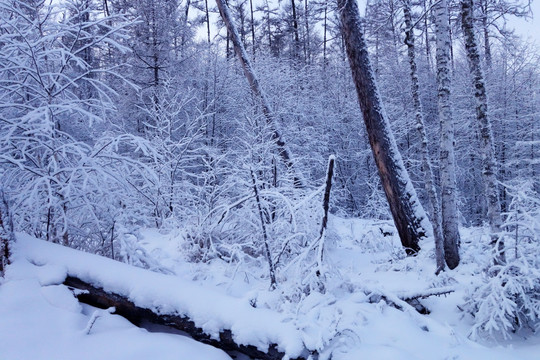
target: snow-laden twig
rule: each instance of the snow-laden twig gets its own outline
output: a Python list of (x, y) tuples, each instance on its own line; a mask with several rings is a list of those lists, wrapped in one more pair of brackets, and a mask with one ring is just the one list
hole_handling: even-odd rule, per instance
[(396, 294), (399, 298), (405, 301), (417, 299), (424, 299), (433, 296), (440, 296), (449, 294), (456, 291), (458, 289), (453, 286), (447, 286), (445, 287), (436, 288), (428, 289), (423, 291), (409, 292), (400, 292)]
[(113, 306), (114, 307), (109, 307), (108, 309), (102, 310), (102, 309), (94, 311), (91, 316), (90, 320), (88, 321), (87, 325), (83, 331), (84, 334), (89, 335), (97, 319), (107, 314), (113, 314), (116, 310), (117, 309)]

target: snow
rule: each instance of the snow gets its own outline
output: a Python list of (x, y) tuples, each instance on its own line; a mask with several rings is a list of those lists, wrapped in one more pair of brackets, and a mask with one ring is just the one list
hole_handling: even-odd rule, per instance
[(178, 335), (151, 333), (143, 329), (138, 328), (120, 316), (104, 312), (95, 322), (89, 334), (87, 334), (87, 327), (95, 309), (79, 304), (67, 287), (60, 285), (41, 285), (37, 277), (53, 279), (58, 277), (51, 275), (49, 269), (45, 270), (48, 274), (42, 273), (43, 268), (24, 261), (16, 261), (8, 270), (5, 281), (0, 286), (0, 359), (53, 359), (57, 360), (88, 359), (113, 359), (120, 360), (155, 359), (231, 360), (229, 356), (217, 349), (197, 342), (187, 337)]
[[(255, 309), (244, 299), (224, 295), (207, 286), (206, 287), (172, 276), (141, 269), (106, 258), (85, 253), (61, 246), (19, 234), (15, 252), (31, 263), (44, 264), (43, 271), (38, 271), (39, 284), (61, 284), (67, 275), (76, 277), (104, 290), (129, 298), (137, 306), (150, 309), (157, 313), (185, 315), (194, 321), (196, 325), (214, 338), (219, 339), (219, 332), (224, 329), (230, 329), (236, 342), (242, 344), (255, 346), (265, 352), (270, 344), (280, 344), (278, 349), (293, 357), (299, 356), (304, 349), (299, 331), (291, 324), (290, 320), (267, 309)], [(15, 257), (16, 261), (24, 261)]]
[[(349, 360), (359, 358), (404, 360), (465, 359), (536, 360), (540, 351), (540, 336), (533, 334), (517, 335), (507, 342), (473, 341), (468, 337), (474, 320), (458, 308), (464, 301), (467, 287), (477, 282), (476, 276), (487, 255), (478, 252), (478, 241), (489, 241), (480, 229), (462, 229), (462, 263), (456, 270), (434, 275), (433, 245), (425, 241), (419, 256), (404, 257), (396, 234), (384, 236), (393, 229), (390, 222), (355, 219), (343, 219), (330, 216), (326, 260), (330, 270), (326, 293), (312, 292), (308, 294), (295, 292), (294, 279), (283, 276), (277, 289), (270, 292), (265, 272), (258, 263), (229, 264), (217, 259), (204, 263), (194, 264), (184, 260), (180, 251), (182, 239), (177, 233), (163, 234), (153, 229), (144, 230), (140, 245), (160, 263), (174, 271), (178, 275), (164, 275), (77, 251), (19, 234), (13, 261), (0, 288), (0, 346), (6, 359), (52, 358), (57, 359), (89, 358), (110, 359), (230, 359), (225, 353), (177, 334), (149, 332), (106, 310), (99, 310), (78, 303), (70, 290), (61, 284), (67, 274), (72, 275), (105, 289), (128, 297), (138, 305), (164, 313), (187, 314), (199, 326), (215, 336), (224, 328), (231, 329), (237, 342), (254, 345), (263, 350), (271, 343), (276, 343), (291, 357), (298, 356), (305, 347), (319, 352), (319, 359)], [(399, 298), (426, 292), (430, 289), (456, 290), (444, 296), (433, 296), (421, 301), (432, 313), (422, 316)]]

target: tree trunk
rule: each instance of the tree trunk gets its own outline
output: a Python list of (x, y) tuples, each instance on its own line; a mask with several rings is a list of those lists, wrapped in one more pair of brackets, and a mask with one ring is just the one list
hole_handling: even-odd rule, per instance
[(252, 54), (254, 58), (255, 56), (256, 40), (255, 33), (254, 14), (253, 4), (253, 0), (250, 0), (250, 13), (251, 17), (250, 19), (251, 21), (250, 26), (252, 41)]
[(103, 1), (103, 5), (104, 15), (107, 17), (111, 16), (110, 15), (109, 7), (108, 5), (108, 1), (106, 0)]
[[(128, 299), (120, 295), (106, 292), (102, 288), (97, 288), (90, 284), (74, 277), (67, 277), (63, 284), (69, 287), (82, 291), (77, 291), (76, 296), (79, 301), (93, 306), (105, 309), (115, 307), (115, 313), (124, 317), (136, 325), (140, 325), (146, 322), (162, 325), (180, 330), (186, 333), (199, 342), (205, 343), (221, 349), (227, 352), (232, 353), (238, 352), (245, 355), (250, 358), (266, 360), (274, 360), (283, 359), (285, 354), (277, 349), (279, 344), (272, 344), (265, 352), (252, 345), (247, 345), (237, 344), (230, 329), (224, 329), (219, 332), (219, 340), (209, 335), (201, 328), (197, 327), (195, 323), (188, 317), (176, 314), (158, 314), (149, 309), (138, 307)], [(305, 360), (307, 356), (298, 358), (290, 360)]]
[[(431, 47), (429, 37), (429, 33), (428, 18), (427, 14), (424, 17), (424, 34), (425, 40), (426, 58), (426, 62), (428, 66), (429, 73), (431, 73), (433, 68), (432, 64)], [(423, 9), (424, 13), (427, 13), (429, 6), (426, 5), (427, 0), (423, 0)]]
[(294, 57), (299, 57), (300, 42), (299, 38), (298, 25), (295, 2), (294, 0), (291, 0), (292, 16), (292, 21), (294, 37)]
[(299, 173), (294, 170), (293, 162), (289, 151), (278, 129), (277, 122), (265, 94), (262, 89), (259, 83), (243, 44), (240, 39), (239, 35), (228, 8), (225, 4), (223, 0), (216, 0), (217, 5), (221, 16), (227, 28), (233, 43), (234, 49), (241, 64), (244, 74), (246, 77), (253, 93), (260, 99), (262, 108), (266, 121), (272, 127), (272, 136), (278, 147), (279, 154), (287, 168), (294, 173), (294, 183), (296, 187), (303, 187), (305, 186)]
[(372, 151), (391, 212), (402, 243), (408, 255), (416, 254), (420, 249), (419, 240), (431, 234), (431, 226), (420, 203), (407, 173), (381, 102), (362, 31), (358, 7), (356, 1), (346, 0), (338, 0), (337, 3), (341, 19), (344, 39), (354, 82), (356, 87), (359, 102), (362, 112)]
[(441, 226), (441, 217), (439, 204), (431, 161), (429, 155), (428, 142), (425, 127), (422, 107), (420, 102), (418, 74), (415, 54), (414, 35), (414, 30), (412, 21), (410, 0), (403, 0), (403, 8), (405, 27), (405, 43), (407, 46), (410, 69), (411, 85), (411, 91), (415, 116), (415, 126), (421, 141), (420, 146), (425, 183), (425, 190), (428, 196), (427, 210), (431, 217), (433, 228), (435, 244), (436, 266), (436, 274), (445, 269), (445, 264), (443, 242), (443, 236)]
[(486, 66), (489, 70), (492, 65), (492, 57), (490, 40), (489, 36), (488, 13), (488, 5), (486, 0), (484, 0), (481, 4), (480, 8), (482, 13), (481, 17), (482, 21), (482, 28), (484, 40), (484, 47)]
[(192, 0), (187, 0), (185, 9), (185, 13), (181, 38), (181, 43), (182, 49), (185, 45), (187, 32), (189, 19), (189, 12), (191, 1)]
[(268, 45), (271, 52), (272, 50), (272, 40), (271, 21), (271, 14), (270, 5), (268, 0), (266, 0), (265, 3), (265, 7), (267, 14), (267, 24), (266, 22), (267, 27), (268, 41)]
[(270, 252), (268, 235), (266, 227), (266, 223), (265, 218), (262, 207), (257, 184), (255, 176), (252, 169), (250, 170), (251, 179), (258, 210), (263, 238), (263, 242), (265, 253), (269, 267), (269, 273), (271, 282), (270, 287), (271, 289), (275, 289), (277, 283), (275, 276), (275, 269)]
[[(324, 252), (324, 244), (326, 232), (328, 221), (328, 217), (330, 197), (330, 192), (331, 192), (333, 176), (334, 172), (335, 156), (331, 155), (329, 158), (328, 162), (325, 188), (323, 200), (323, 216), (318, 240), (319, 244), (317, 258), (317, 266), (316, 275), (320, 278), (322, 271), (322, 267)], [(320, 283), (319, 288), (324, 292), (324, 284)]]
[(7, 201), (1, 184), (0, 185), (0, 277), (4, 276), (5, 268), (10, 262), (11, 251), (12, 245), (15, 241), (13, 222)]
[(325, 4), (324, 11), (324, 15), (323, 34), (323, 63), (324, 67), (326, 67), (327, 61), (327, 14), (328, 6), (329, 5)]
[(452, 109), (450, 100), (451, 86), (450, 49), (451, 45), (447, 4), (446, 0), (441, 0), (435, 7), (437, 80), (438, 86), (438, 103), (440, 126), (440, 166), (441, 188), (442, 228), (444, 243), (445, 260), (449, 268), (453, 269), (458, 266), (460, 260), (458, 247), (460, 242), (458, 226), (457, 198), (454, 149), (454, 125), (452, 117)]
[(306, 50), (305, 58), (307, 63), (310, 63), (311, 59), (311, 47), (309, 20), (309, 11), (308, 0), (304, 0), (304, 9), (305, 31), (305, 36), (304, 47)]
[(490, 120), (488, 116), (487, 97), (484, 76), (481, 68), (480, 59), (477, 43), (474, 32), (473, 21), (473, 4), (472, 0), (463, 0), (461, 3), (461, 12), (462, 28), (465, 38), (465, 46), (471, 75), (473, 84), (475, 90), (474, 94), (476, 102), (476, 115), (481, 137), (480, 149), (482, 161), (482, 171), (485, 191), (485, 195), (487, 199), (487, 213), (490, 226), (491, 236), (491, 243), (496, 249), (496, 255), (494, 261), (496, 265), (505, 264), (504, 242), (501, 233), (502, 220), (497, 179), (497, 165), (494, 153), (493, 142), (493, 138)]
[(209, 13), (208, 0), (205, 0), (205, 19), (207, 27), (207, 43), (210, 44), (211, 42), (211, 35), (210, 28)]

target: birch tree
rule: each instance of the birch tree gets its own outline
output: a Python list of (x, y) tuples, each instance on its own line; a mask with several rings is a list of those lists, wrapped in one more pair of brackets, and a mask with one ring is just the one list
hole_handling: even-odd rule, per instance
[(451, 45), (447, 0), (441, 0), (435, 7), (436, 43), (436, 52), (438, 95), (438, 107), (440, 126), (440, 171), (441, 193), (442, 225), (445, 259), (449, 268), (453, 269), (458, 266), (460, 260), (458, 246), (460, 242), (458, 227), (457, 196), (454, 147), (454, 126), (452, 114), (451, 96), (451, 59), (450, 55)]
[(474, 31), (473, 18), (473, 0), (463, 0), (461, 3), (461, 14), (462, 28), (465, 38), (465, 46), (473, 88), (475, 89), (474, 93), (476, 109), (476, 117), (480, 133), (480, 150), (482, 162), (482, 173), (487, 203), (487, 213), (491, 234), (491, 243), (496, 249), (496, 254), (494, 262), (497, 265), (505, 264), (504, 243), (500, 233), (501, 231), (502, 221), (497, 178), (497, 165), (494, 153), (493, 140), (493, 136), (488, 111), (487, 95), (484, 77), (480, 62), (480, 57)]
[(433, 228), (435, 244), (436, 266), (436, 274), (445, 268), (444, 251), (444, 241), (441, 226), (441, 218), (440, 209), (432, 166), (429, 154), (427, 135), (425, 129), (423, 112), (420, 100), (418, 75), (415, 51), (414, 30), (411, 13), (411, 4), (410, 0), (403, 0), (403, 9), (405, 29), (405, 43), (407, 47), (407, 54), (410, 68), (411, 86), (411, 92), (413, 104), (415, 121), (415, 126), (420, 139), (420, 148), (422, 160), (422, 166), (425, 180), (424, 184), (426, 192), (428, 196), (427, 209), (430, 215)]
[(418, 199), (417, 195), (406, 170), (400, 153), (398, 149), (380, 98), (361, 27), (358, 5), (355, 0), (339, 0), (337, 1), (347, 53), (354, 83), (355, 83), (359, 102), (372, 151), (391, 212), (403, 246), (410, 256), (420, 251), (419, 240), (431, 234), (431, 226)]

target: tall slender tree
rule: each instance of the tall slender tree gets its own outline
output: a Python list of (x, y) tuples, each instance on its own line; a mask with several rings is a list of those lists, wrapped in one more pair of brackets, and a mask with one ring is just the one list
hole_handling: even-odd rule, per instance
[(493, 262), (498, 265), (505, 263), (504, 243), (501, 233), (502, 221), (497, 178), (497, 164), (494, 153), (493, 136), (491, 128), (491, 123), (488, 114), (488, 106), (486, 89), (484, 75), (481, 66), (479, 53), (474, 31), (473, 16), (473, 0), (461, 0), (461, 16), (462, 28), (465, 38), (465, 47), (473, 86), (475, 90), (474, 94), (476, 105), (476, 117), (480, 133), (480, 151), (482, 159), (482, 172), (484, 184), (485, 194), (487, 201), (487, 212), (491, 235), (491, 244), (495, 247), (496, 255)]
[(419, 83), (415, 51), (414, 30), (414, 26), (412, 22), (411, 8), (411, 4), (410, 0), (403, 0), (403, 9), (405, 29), (405, 41), (410, 68), (411, 86), (411, 92), (413, 103), (415, 121), (415, 125), (420, 139), (420, 147), (422, 159), (422, 165), (425, 180), (424, 185), (428, 198), (427, 205), (427, 209), (430, 215), (434, 233), (436, 262), (436, 274), (443, 270), (445, 266), (444, 251), (444, 241), (441, 226), (441, 217), (440, 208), (435, 183), (435, 179), (429, 154), (428, 141), (425, 129), (423, 112), (420, 100)]
[(278, 128), (278, 124), (269, 102), (260, 84), (240, 37), (229, 10), (223, 0), (216, 0), (217, 5), (221, 16), (227, 28), (232, 40), (235, 52), (240, 62), (247, 80), (253, 93), (260, 99), (263, 113), (267, 122), (273, 129), (272, 135), (279, 149), (279, 154), (287, 168), (294, 172), (294, 180), (295, 186), (302, 187), (304, 186), (302, 178), (297, 169), (294, 169), (293, 161), (288, 148)]
[(453, 269), (458, 266), (460, 259), (458, 246), (460, 242), (460, 237), (458, 227), (457, 195), (455, 165), (454, 144), (454, 127), (451, 100), (451, 61), (450, 52), (451, 44), (447, 0), (440, 0), (435, 7), (436, 45), (437, 78), (438, 88), (438, 103), (440, 127), (440, 165), (441, 191), (442, 225), (445, 259), (449, 268)]

